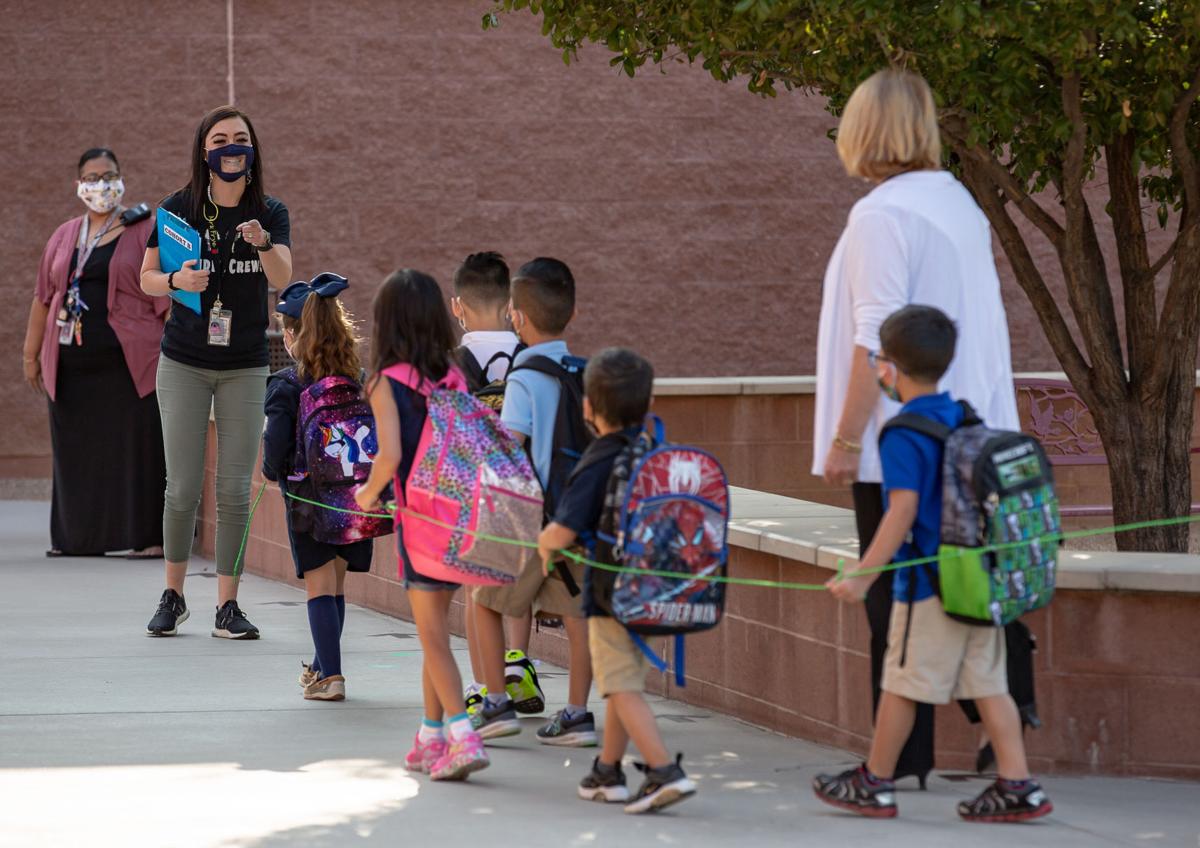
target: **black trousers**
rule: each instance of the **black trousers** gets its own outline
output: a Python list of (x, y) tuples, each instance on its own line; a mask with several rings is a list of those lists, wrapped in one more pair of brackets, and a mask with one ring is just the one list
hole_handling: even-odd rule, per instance
[[(879, 575), (869, 589), (864, 603), (870, 632), (870, 651), (873, 709), (877, 711), (880, 698), (884, 659), (887, 651), (887, 640), (893, 600), (892, 595), (893, 573), (889, 571)], [(896, 778), (912, 775), (923, 776), (932, 770), (934, 761), (934, 706), (927, 704), (918, 704), (913, 730), (900, 754), (894, 774)], [(853, 483), (852, 491), (859, 541), (860, 555), (868, 549), (884, 516), (881, 484)]]

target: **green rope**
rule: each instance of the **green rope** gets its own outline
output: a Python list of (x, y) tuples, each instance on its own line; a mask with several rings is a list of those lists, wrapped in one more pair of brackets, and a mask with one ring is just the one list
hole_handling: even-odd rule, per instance
[[(615, 573), (635, 573), (639, 575), (769, 588), (815, 591), (827, 590), (825, 584), (804, 583), (713, 575), (682, 575), (677, 572), (629, 567), (598, 562), (568, 550), (560, 550), (559, 555), (581, 565)], [(488, 542), (532, 549), (539, 548), (536, 542), (506, 538), (464, 529), (406, 509), (380, 514), (340, 508), (286, 493), (293, 500), (337, 512), (372, 518), (392, 519), (397, 511), (445, 529), (456, 530)], [(1140, 521), (1111, 527), (1052, 534), (1035, 537), (1037, 541), (1046, 543), (1160, 527), (1181, 525), (1200, 521), (1200, 515), (1175, 518)], [(883, 573), (922, 564), (939, 562), (939, 556), (928, 556), (855, 571), (856, 576)], [(1015, 549), (1028, 545), (1032, 539), (1019, 542), (1000, 543), (977, 549), (982, 553), (997, 552)], [(845, 575), (845, 558), (838, 558), (838, 576)]]
[(268, 483), (264, 482), (253, 502), (251, 508), (241, 542), (238, 554), (234, 564), (233, 575), (235, 578), (239, 576), (240, 569), (250, 533), (250, 526), (259, 504), (266, 490)]

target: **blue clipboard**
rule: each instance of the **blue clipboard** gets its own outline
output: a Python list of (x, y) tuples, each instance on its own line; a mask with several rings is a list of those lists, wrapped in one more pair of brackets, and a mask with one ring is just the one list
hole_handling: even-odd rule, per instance
[[(180, 270), (187, 260), (200, 260), (200, 234), (185, 221), (176, 215), (160, 207), (156, 214), (160, 268), (165, 274)], [(201, 297), (199, 293), (173, 289), (170, 293), (172, 299), (195, 312), (201, 315)]]

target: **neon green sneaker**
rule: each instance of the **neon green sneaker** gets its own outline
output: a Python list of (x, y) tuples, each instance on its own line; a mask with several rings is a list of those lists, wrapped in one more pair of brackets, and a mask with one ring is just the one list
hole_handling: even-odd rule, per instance
[(545, 699), (533, 662), (528, 659), (522, 651), (510, 650), (505, 653), (506, 671), (506, 691), (512, 701), (517, 712), (524, 714), (537, 714), (545, 711)]
[(466, 711), (474, 726), (477, 718), (481, 710), (487, 690), (485, 686), (477, 686), (474, 683), (465, 690), (464, 697)]

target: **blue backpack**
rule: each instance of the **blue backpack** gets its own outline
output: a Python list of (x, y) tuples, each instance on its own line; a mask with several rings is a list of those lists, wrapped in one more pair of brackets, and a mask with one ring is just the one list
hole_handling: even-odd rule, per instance
[(675, 669), (677, 685), (684, 686), (683, 635), (715, 628), (723, 614), (726, 583), (705, 578), (727, 576), (729, 501), (727, 477), (716, 457), (698, 448), (666, 443), (663, 422), (656, 416), (649, 416), (647, 427), (618, 453), (608, 484), (605, 505), (596, 537), (596, 560), (622, 565), (628, 570), (616, 573), (593, 568), (590, 578), (593, 602), (628, 629), (636, 643), (660, 671), (667, 667), (640, 637), (656, 635), (675, 635)]

